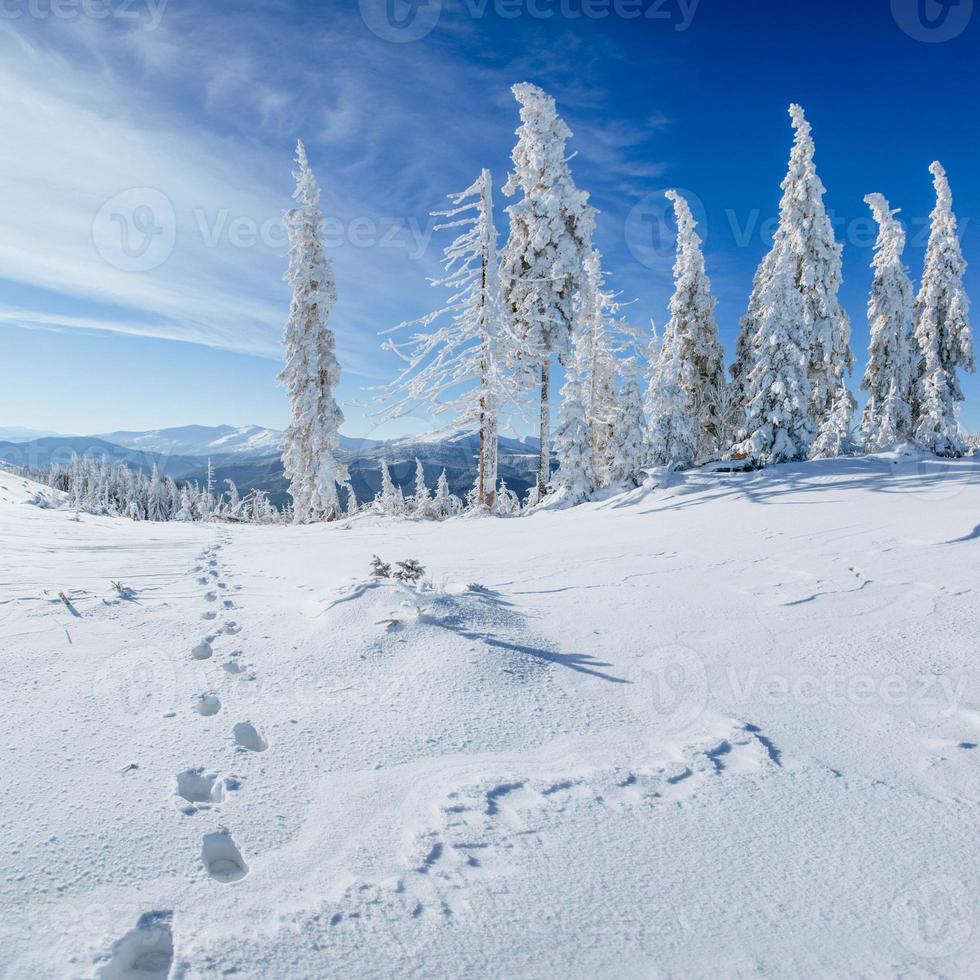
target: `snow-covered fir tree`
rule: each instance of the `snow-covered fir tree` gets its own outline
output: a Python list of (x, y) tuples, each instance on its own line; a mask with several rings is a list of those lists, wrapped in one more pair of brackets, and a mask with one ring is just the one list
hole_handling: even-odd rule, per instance
[(395, 330), (414, 327), (418, 330), (402, 344), (389, 339), (384, 346), (399, 355), (407, 364), (385, 397), (393, 402), (384, 415), (393, 420), (423, 409), (444, 420), (441, 432), (476, 431), (481, 436), (475, 499), (477, 506), (492, 508), (496, 491), (500, 414), (519, 403), (521, 392), (513, 373), (515, 336), (501, 295), (491, 173), (485, 169), (475, 183), (463, 192), (450, 195), (452, 208), (434, 214), (449, 220), (434, 229), (460, 229), (455, 240), (444, 249), (446, 276), (432, 282), (451, 291), (446, 305), (421, 319), (400, 325)]
[(665, 196), (672, 202), (678, 229), (673, 293), (669, 306), (671, 317), (664, 331), (663, 352), (668, 361), (678, 355), (682, 368), (675, 378), (682, 387), (685, 403), (682, 409), (688, 414), (696, 441), (692, 461), (712, 455), (720, 449), (724, 425), (724, 393), (726, 386), (724, 356), (714, 315), (716, 301), (713, 297), (695, 220), (688, 203), (677, 191), (669, 190)]
[(354, 517), (359, 511), (359, 504), (352, 483), (349, 479), (344, 485), (344, 489), (346, 494), (346, 517)]
[(452, 497), (445, 469), (443, 469), (437, 481), (434, 499), (432, 504), (433, 512), (439, 519), (444, 519), (450, 516), (453, 512)]
[(514, 516), (519, 514), (521, 510), (521, 505), (520, 500), (516, 493), (510, 490), (503, 478), (501, 478), (498, 489), (496, 512), (501, 516)]
[(285, 277), (293, 291), (290, 314), (284, 332), (285, 366), (279, 377), (289, 392), (292, 419), (284, 435), (283, 465), (293, 503), (294, 523), (336, 518), (339, 508), (337, 484), (347, 479), (346, 467), (338, 460), (339, 430), (344, 418), (335, 396), (341, 373), (335, 354), (335, 340), (327, 322), (336, 298), (332, 262), (326, 257), (322, 214), (319, 207), (320, 192), (301, 140), (297, 143), (294, 199), (298, 205), (285, 213), (284, 220), (290, 245), (288, 270)]
[(793, 261), (793, 283), (802, 298), (801, 315), (806, 330), (802, 349), (807, 355), (807, 374), (811, 398), (810, 413), (818, 428), (835, 405), (840, 405), (839, 394), (852, 365), (849, 320), (838, 299), (841, 282), (841, 245), (837, 243), (823, 200), (826, 190), (815, 169), (812, 130), (800, 105), (792, 104), (789, 110), (795, 135), (787, 174), (781, 185), (783, 191), (778, 225), (771, 250), (757, 270), (746, 315), (742, 318), (732, 375), (734, 389), (730, 400), (737, 429), (736, 438), (744, 439), (748, 432), (744, 410), (748, 400), (748, 377), (755, 368), (753, 338), (759, 333), (761, 317), (770, 315), (771, 282), (788, 249)]
[(416, 457), (415, 484), (415, 488), (413, 500), (413, 508), (415, 516), (419, 518), (424, 518), (429, 516), (431, 508), (431, 497), (425, 479), (424, 469), (420, 460)]
[(669, 328), (665, 331), (663, 347), (658, 358), (655, 374), (651, 380), (647, 401), (650, 414), (648, 448), (650, 462), (655, 465), (667, 466), (673, 469), (681, 469), (692, 465), (697, 457), (700, 435), (695, 426), (696, 413), (692, 411), (689, 392), (695, 384), (693, 363), (686, 359), (683, 338), (671, 338)]
[(616, 384), (617, 362), (613, 349), (612, 318), (619, 312), (620, 306), (614, 294), (606, 289), (601, 254), (596, 248), (585, 257), (583, 288), (577, 306), (575, 330), (576, 367), (583, 379), (582, 398), (593, 450), (595, 472), (600, 487), (609, 482), (610, 447), (619, 408)]
[(169, 519), (169, 515), (167, 503), (167, 498), (163, 484), (160, 478), (157, 465), (153, 464), (147, 495), (147, 519), (156, 522), (161, 522)]
[(381, 482), (379, 490), (375, 498), (375, 503), (383, 513), (389, 516), (398, 516), (402, 511), (400, 500), (400, 491), (396, 489), (391, 477), (387, 461), (383, 459), (380, 462), (380, 470)]
[(655, 322), (652, 318), (650, 322), (651, 334), (646, 350), (647, 374), (647, 386), (645, 394), (644, 407), (645, 414), (649, 419), (653, 411), (653, 400), (656, 394), (654, 384), (660, 359), (662, 347), (662, 340)]
[(953, 457), (963, 455), (966, 450), (957, 419), (956, 406), (964, 398), (957, 374), (958, 369), (971, 373), (976, 370), (971, 328), (968, 321), (969, 301), (963, 282), (966, 265), (960, 248), (950, 186), (945, 171), (938, 161), (930, 166), (936, 193), (936, 204), (931, 216), (931, 227), (920, 290), (916, 301), (914, 330), (917, 360), (915, 375), (915, 437), (920, 446), (940, 456)]
[(239, 492), (236, 483), (229, 478), (224, 481), (228, 488), (227, 493), (227, 500), (224, 505), (223, 512), (226, 517), (236, 520), (240, 517), (241, 503)]
[(540, 458), (538, 480), (539, 495), (548, 491), (550, 467), (550, 384), (552, 356), (557, 355), (567, 367), (570, 363), (575, 298), (583, 289), (583, 263), (591, 248), (595, 211), (588, 203), (588, 194), (576, 188), (568, 163), (566, 142), (573, 134), (557, 113), (554, 99), (537, 86), (522, 82), (511, 89), (521, 106), (518, 142), (512, 154), (514, 167), (503, 190), (509, 197), (520, 191), (523, 198), (507, 209), (510, 217), (510, 235), (503, 254), (502, 281), (505, 297), (521, 341), (521, 360), (526, 375), (536, 371), (540, 389)]
[(619, 397), (619, 409), (614, 425), (614, 431), (610, 446), (611, 458), (608, 477), (611, 485), (623, 483), (638, 487), (644, 479), (644, 467), (648, 463), (650, 454), (647, 432), (647, 422), (644, 414), (641, 392), (636, 378), (631, 372), (624, 380)]
[(744, 439), (731, 450), (732, 458), (745, 459), (756, 466), (807, 459), (817, 432), (811, 413), (812, 404), (807, 366), (808, 325), (803, 314), (803, 298), (796, 283), (797, 257), (787, 245), (773, 257), (772, 269), (757, 297), (753, 321), (757, 326), (747, 345), (748, 360), (753, 366), (743, 381), (746, 399)]
[(811, 459), (828, 459), (846, 455), (854, 449), (851, 433), (855, 403), (854, 398), (845, 385), (841, 383), (830, 410), (823, 421), (811, 451)]
[(181, 521), (190, 522), (195, 520), (195, 508), (192, 497), (192, 490), (189, 485), (185, 485), (181, 491), (180, 507), (175, 517), (176, 520)]
[(573, 366), (566, 369), (566, 377), (562, 392), (562, 399), (555, 436), (555, 447), (558, 464), (550, 489), (561, 494), (563, 502), (572, 505), (589, 499), (598, 486), (594, 465), (593, 451), (582, 391), (583, 387), (582, 380)]
[(867, 367), (860, 387), (869, 393), (860, 426), (864, 448), (871, 452), (884, 449), (913, 436), (911, 407), (912, 363), (910, 343), (914, 312), (913, 286), (902, 257), (906, 240), (904, 228), (883, 195), (876, 193), (865, 197), (879, 228), (872, 265), (874, 276), (868, 307), (868, 319), (871, 335)]

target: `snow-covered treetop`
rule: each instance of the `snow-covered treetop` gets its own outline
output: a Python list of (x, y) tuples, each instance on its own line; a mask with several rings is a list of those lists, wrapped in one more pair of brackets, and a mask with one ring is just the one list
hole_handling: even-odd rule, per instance
[(514, 168), (502, 190), (510, 197), (520, 190), (524, 198), (507, 209), (511, 222), (511, 233), (504, 253), (502, 285), (522, 336), (526, 360), (537, 363), (554, 352), (564, 355), (569, 351), (572, 328), (574, 297), (581, 285), (583, 262), (591, 247), (596, 211), (589, 204), (589, 194), (576, 188), (568, 163), (565, 142), (573, 134), (557, 113), (554, 99), (537, 86), (522, 82), (511, 89), (521, 106), (518, 140), (512, 154)]
[(564, 151), (565, 143), (574, 134), (557, 112), (555, 99), (540, 88), (530, 83), (518, 83), (510, 89), (521, 106), (520, 113), (522, 124), (517, 131), (519, 139), (512, 156), (515, 167), (503, 188), (503, 193), (510, 197), (519, 189), (527, 194), (542, 186), (550, 186), (560, 183), (568, 173)]
[[(951, 214), (952, 208), (952, 194), (948, 179), (944, 168), (939, 161), (934, 161), (929, 168), (929, 172), (934, 176), (934, 183), (937, 199), (937, 209)], [(955, 216), (952, 222), (955, 228)]]
[(879, 233), (875, 248), (876, 252), (874, 266), (883, 265), (889, 260), (899, 259), (904, 250), (906, 239), (904, 227), (894, 217), (901, 209), (891, 209), (888, 201), (881, 193), (871, 193), (863, 199), (869, 206), (879, 227)]
[(304, 206), (317, 206), (320, 198), (320, 190), (314, 174), (309, 165), (303, 140), (297, 140), (296, 160), (299, 170), (292, 172), (297, 184), (292, 196), (300, 204)]

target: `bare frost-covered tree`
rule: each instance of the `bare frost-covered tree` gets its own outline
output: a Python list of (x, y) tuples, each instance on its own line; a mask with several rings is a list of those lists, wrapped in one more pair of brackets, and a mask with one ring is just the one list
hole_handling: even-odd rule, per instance
[(550, 473), (550, 384), (552, 356), (557, 355), (563, 364), (570, 367), (575, 298), (583, 289), (583, 263), (591, 248), (595, 211), (588, 203), (588, 194), (576, 188), (568, 163), (565, 143), (573, 134), (557, 112), (554, 99), (537, 86), (522, 82), (511, 89), (521, 106), (518, 142), (512, 154), (514, 167), (503, 190), (508, 197), (520, 191), (523, 199), (507, 209), (510, 217), (510, 236), (503, 254), (502, 282), (507, 303), (522, 343), (521, 358), (526, 374), (536, 372), (540, 387), (540, 458), (538, 480), (538, 494), (547, 492)]
[(308, 161), (303, 141), (297, 143), (294, 199), (298, 205), (285, 213), (284, 220), (290, 245), (288, 270), (285, 277), (293, 291), (290, 314), (284, 332), (285, 366), (279, 377), (289, 393), (292, 419), (284, 435), (283, 464), (293, 502), (294, 523), (337, 518), (339, 510), (337, 484), (347, 479), (346, 468), (336, 455), (340, 440), (339, 430), (344, 418), (335, 396), (341, 371), (335, 355), (335, 340), (327, 322), (336, 298), (332, 264), (325, 254), (323, 219), (319, 206), (320, 191)]
[(868, 307), (868, 319), (871, 335), (867, 366), (861, 386), (869, 394), (860, 425), (864, 448), (870, 451), (882, 450), (912, 436), (911, 389), (912, 361), (910, 343), (914, 311), (913, 285), (902, 257), (906, 240), (905, 230), (883, 194), (875, 193), (865, 197), (879, 228), (872, 265), (874, 276)]
[(485, 169), (476, 182), (464, 192), (450, 195), (452, 207), (435, 215), (449, 219), (435, 229), (461, 229), (453, 242), (444, 249), (446, 276), (432, 282), (451, 291), (446, 305), (420, 319), (403, 324), (393, 330), (416, 329), (403, 344), (390, 339), (383, 345), (402, 359), (406, 365), (383, 398), (390, 403), (384, 414), (387, 419), (400, 418), (421, 409), (445, 420), (440, 431), (477, 430), (481, 440), (475, 489), (477, 506), (493, 508), (497, 483), (498, 437), (501, 413), (516, 407), (522, 395), (511, 368), (516, 340), (501, 297), (491, 174)]
[(961, 252), (948, 177), (940, 163), (934, 162), (931, 166), (937, 198), (931, 217), (931, 228), (920, 291), (916, 303), (915, 339), (917, 346), (915, 438), (922, 447), (941, 456), (953, 457), (963, 455), (966, 449), (956, 417), (956, 407), (964, 398), (957, 374), (957, 370), (976, 371), (971, 328), (968, 321), (969, 300), (962, 282), (966, 266)]

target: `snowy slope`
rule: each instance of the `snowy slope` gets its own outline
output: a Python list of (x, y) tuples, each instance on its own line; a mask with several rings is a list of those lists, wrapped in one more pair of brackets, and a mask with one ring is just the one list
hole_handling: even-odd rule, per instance
[[(980, 692), (976, 653), (977, 585), (980, 566), (980, 459), (946, 462), (884, 456), (777, 468), (761, 474), (686, 474), (602, 503), (515, 520), (461, 519), (440, 524), (359, 520), (350, 525), (289, 528), (133, 524), (26, 506), (31, 487), (0, 495), (0, 699), (8, 733), (4, 769), (8, 805), (0, 811), (0, 970), (11, 977), (560, 976), (971, 976), (979, 956)], [(419, 558), (432, 583), (423, 591), (367, 578), (371, 555)], [(111, 579), (135, 590), (123, 599)]]

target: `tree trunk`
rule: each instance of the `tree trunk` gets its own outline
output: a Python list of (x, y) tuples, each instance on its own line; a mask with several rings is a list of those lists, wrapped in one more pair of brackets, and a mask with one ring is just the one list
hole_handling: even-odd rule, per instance
[(541, 367), (541, 403), (540, 426), (540, 458), (538, 478), (538, 490), (540, 496), (545, 496), (548, 492), (551, 474), (550, 463), (550, 358), (546, 358)]

